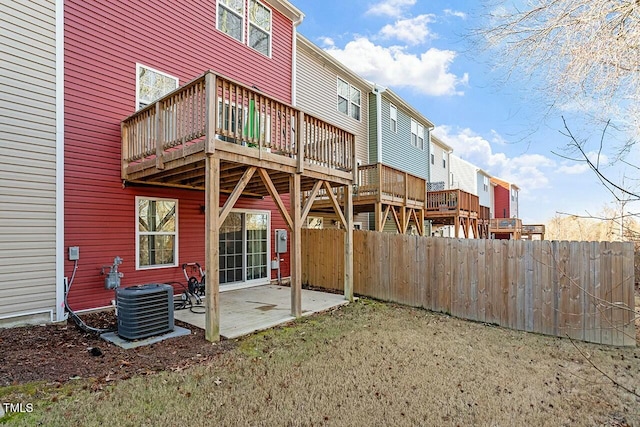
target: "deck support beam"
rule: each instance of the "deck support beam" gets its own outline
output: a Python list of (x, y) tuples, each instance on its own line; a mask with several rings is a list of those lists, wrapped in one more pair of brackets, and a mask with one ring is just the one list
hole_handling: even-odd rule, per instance
[(205, 160), (206, 187), (205, 192), (205, 210), (206, 214), (205, 225), (205, 274), (207, 279), (205, 285), (205, 339), (212, 342), (220, 340), (219, 283), (219, 231), (220, 227), (219, 216), (220, 195), (219, 191), (220, 177), (220, 160), (209, 153)]
[(353, 302), (353, 289), (354, 285), (353, 276), (353, 271), (354, 267), (353, 260), (353, 235), (354, 231), (353, 220), (353, 194), (351, 186), (344, 186), (343, 188), (345, 193), (344, 202), (344, 216), (346, 220), (346, 229), (344, 245), (345, 249), (344, 258), (344, 295), (346, 300)]
[(298, 173), (290, 176), (290, 197), (291, 211), (290, 213), (293, 224), (291, 231), (290, 246), (291, 282), (291, 315), (299, 318), (302, 314), (301, 292), (302, 288), (302, 259), (301, 255), (302, 249), (302, 238), (301, 231), (302, 227), (301, 208), (301, 177)]

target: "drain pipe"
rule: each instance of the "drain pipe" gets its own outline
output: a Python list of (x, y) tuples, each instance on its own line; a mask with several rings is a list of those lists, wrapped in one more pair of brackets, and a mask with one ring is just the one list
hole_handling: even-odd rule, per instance
[(292, 106), (296, 107), (297, 101), (297, 27), (301, 24), (304, 19), (305, 15), (302, 13), (298, 20), (293, 22), (292, 31), (292, 65), (291, 88), (291, 102)]
[(382, 94), (388, 89), (374, 83), (374, 87), (373, 92), (376, 96), (376, 106), (377, 136), (376, 140), (377, 148), (377, 163), (382, 163), (382, 116), (381, 112), (382, 104)]

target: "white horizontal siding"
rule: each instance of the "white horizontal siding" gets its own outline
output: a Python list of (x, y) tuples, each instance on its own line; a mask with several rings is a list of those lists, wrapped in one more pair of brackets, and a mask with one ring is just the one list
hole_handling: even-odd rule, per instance
[(0, 176), (0, 320), (25, 314), (55, 310), (56, 302), (56, 180), (56, 127), (55, 0), (15, 0), (0, 2), (0, 86)]

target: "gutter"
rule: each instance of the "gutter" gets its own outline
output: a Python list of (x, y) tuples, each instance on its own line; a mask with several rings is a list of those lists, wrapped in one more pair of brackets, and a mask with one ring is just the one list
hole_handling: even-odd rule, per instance
[(291, 103), (293, 107), (297, 106), (297, 27), (301, 24), (304, 19), (305, 15), (301, 14), (298, 20), (293, 21), (292, 30), (292, 67), (291, 90)]
[(379, 86), (375, 83), (373, 91), (376, 95), (376, 102), (377, 138), (377, 163), (382, 163), (382, 119), (381, 115), (382, 101), (382, 95), (387, 89), (387, 88)]

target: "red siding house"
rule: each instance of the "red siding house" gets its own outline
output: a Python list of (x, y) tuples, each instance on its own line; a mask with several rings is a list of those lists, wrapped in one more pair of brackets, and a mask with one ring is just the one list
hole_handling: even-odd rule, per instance
[[(120, 269), (123, 286), (159, 282), (184, 281), (181, 264), (205, 261), (205, 193), (183, 186), (156, 186), (122, 180), (121, 122), (139, 109), (210, 70), (254, 89), (260, 93), (287, 104), (292, 103), (293, 54), (296, 26), (303, 14), (286, 1), (228, 0), (160, 2), (153, 0), (95, 2), (82, 0), (66, 0), (64, 4), (65, 28), (64, 96), (65, 118), (65, 247), (79, 247), (79, 258), (73, 286), (69, 295), (69, 305), (77, 310), (110, 306), (115, 294), (105, 288), (104, 266), (110, 266), (117, 255), (123, 259)], [(220, 289), (267, 283), (276, 276), (269, 263), (274, 256), (273, 230), (288, 228), (270, 196), (242, 196), (220, 229)], [(74, 270), (74, 262), (66, 260), (65, 276), (70, 277)], [(287, 255), (282, 264), (282, 276), (289, 276), (289, 260)], [(221, 205), (227, 199), (224, 193), (220, 197)]]

